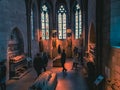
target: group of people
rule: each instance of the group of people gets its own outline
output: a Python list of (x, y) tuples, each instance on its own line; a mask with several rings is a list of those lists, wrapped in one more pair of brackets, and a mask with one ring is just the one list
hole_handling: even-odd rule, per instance
[[(82, 49), (76, 47), (75, 46), (73, 51), (74, 53), (73, 64), (72, 69), (75, 68), (77, 68), (77, 66), (80, 62), (82, 66), (83, 64), (83, 60)], [(58, 47), (58, 54), (61, 54), (61, 62), (63, 69), (63, 71), (67, 71), (67, 70), (64, 66), (66, 59), (66, 54), (64, 48), (62, 53), (61, 51), (61, 48), (59, 44)]]
[[(33, 64), (34, 67), (36, 71), (38, 76), (41, 74), (42, 70), (46, 71), (46, 69), (48, 61), (48, 57), (46, 53), (44, 51), (43, 55), (38, 53), (37, 54), (34, 59)], [(74, 52), (74, 56), (73, 61), (74, 59), (72, 69), (75, 67), (77, 67), (77, 65), (79, 62), (80, 60), (82, 65), (83, 63), (82, 54), (82, 50), (77, 48), (76, 46), (73, 51)], [(62, 69), (63, 73), (65, 71), (66, 73), (67, 69), (65, 68), (66, 56), (65, 50), (64, 48), (62, 52), (60, 45), (58, 45), (58, 54), (61, 55), (61, 63), (63, 70)]]
[(39, 76), (42, 72), (42, 70), (46, 71), (46, 69), (48, 62), (48, 56), (46, 52), (43, 52), (43, 54), (41, 53), (42, 54), (38, 53), (37, 53), (33, 61), (33, 66), (36, 72), (37, 72), (37, 76)]

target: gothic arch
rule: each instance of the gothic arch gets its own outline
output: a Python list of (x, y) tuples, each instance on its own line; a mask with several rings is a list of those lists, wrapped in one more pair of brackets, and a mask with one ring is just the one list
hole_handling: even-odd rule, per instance
[(20, 55), (24, 53), (24, 45), (23, 36), (20, 30), (16, 27), (11, 31), (11, 33), (9, 35), (8, 45), (6, 46), (8, 46), (7, 49), (7, 64), (6, 62), (7, 68), (7, 73), (6, 77), (7, 75), (7, 80), (11, 79), (10, 78), (10, 73), (9, 75), (10, 71), (10, 70), (9, 66), (10, 68), (9, 63), (10, 58), (14, 57), (15, 56)]
[(56, 8), (55, 6), (57, 12), (57, 10), (58, 10), (61, 5), (63, 5), (66, 10), (67, 11), (68, 11), (67, 2), (64, 0), (57, 0), (57, 2), (55, 4)]
[[(46, 5), (48, 7), (48, 11), (52, 12), (53, 11), (53, 7), (51, 2), (48, 0), (49, 1), (45, 0), (44, 0), (42, 1), (41, 1), (39, 5), (40, 5), (40, 9), (41, 9), (41, 6)], [(39, 10), (39, 11), (40, 11), (41, 10)]]
[(89, 43), (94, 43), (95, 45), (96, 41), (96, 36), (95, 31), (95, 27), (93, 23), (91, 23), (89, 27), (88, 40)]
[[(82, 21), (81, 22), (82, 22), (82, 24), (81, 24), (82, 27), (83, 28), (83, 14), (82, 14), (82, 7), (81, 6), (81, 4), (77, 0), (73, 1), (71, 0), (70, 6), (71, 6), (71, 21), (72, 23), (71, 22), (72, 30), (73, 30), (74, 34), (75, 35), (75, 11), (77, 10), (75, 8), (77, 4), (80, 6), (81, 17), (82, 16), (82, 18), (81, 19)], [(82, 29), (82, 32), (81, 33), (83, 32), (83, 29)], [(75, 37), (75, 36), (74, 37)]]
[[(21, 53), (24, 53), (24, 43), (23, 36), (20, 30), (16, 27), (11, 31), (9, 38), (9, 41), (12, 40), (16, 40), (20, 45), (21, 49), (20, 47), (21, 50)], [(8, 41), (8, 45), (9, 43)]]
[(82, 5), (83, 7), (82, 2), (83, 1), (80, 2), (76, 0), (71, 0), (70, 4), (72, 12), (73, 10), (75, 5), (78, 4), (79, 4), (81, 10), (82, 12)]
[[(59, 9), (59, 8), (62, 4), (65, 9), (66, 11), (66, 16), (68, 16), (68, 12), (69, 14), (68, 9), (67, 2), (64, 0), (57, 0), (57, 2), (55, 4), (55, 13), (56, 23), (59, 23), (57, 22), (58, 20), (58, 13), (57, 13)], [(66, 30), (68, 27), (68, 18), (66, 18)], [(58, 27), (58, 24), (56, 24), (56, 27)]]
[[(45, 0), (46, 1), (42, 0), (43, 1), (39, 2), (39, 11), (41, 14), (41, 9), (43, 5), (46, 5), (48, 9), (49, 16), (49, 20), (50, 24), (49, 22), (50, 27), (50, 31), (52, 27), (53, 16), (52, 18), (53, 14), (53, 8), (52, 3), (48, 0), (49, 1)], [(40, 29), (41, 27), (41, 21), (40, 23)], [(41, 19), (41, 15), (39, 18)]]
[[(67, 2), (64, 0), (57, 0), (57, 2), (55, 4), (56, 7), (55, 8), (56, 13), (58, 11), (60, 6), (63, 5), (66, 11), (66, 14), (68, 14), (68, 9)], [(57, 16), (57, 13), (56, 14)]]

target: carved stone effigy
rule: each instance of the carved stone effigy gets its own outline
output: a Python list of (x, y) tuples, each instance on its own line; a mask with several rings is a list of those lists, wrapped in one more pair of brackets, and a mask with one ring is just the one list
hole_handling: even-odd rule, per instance
[(56, 48), (56, 42), (57, 44), (56, 39), (53, 39), (52, 42), (52, 47), (55, 48)]
[(29, 90), (55, 90), (57, 83), (57, 74), (50, 71), (45, 71), (47, 72), (44, 72), (41, 74), (39, 76), (30, 87)]
[(57, 43), (55, 37), (52, 41), (52, 48), (53, 46), (52, 53), (52, 58), (55, 58), (57, 55), (57, 49), (56, 45)]
[(10, 63), (9, 61), (10, 69), (10, 78), (13, 79), (20, 79), (24, 74), (24, 73), (27, 69), (27, 61), (25, 56), (23, 55), (20, 55), (16, 56), (12, 58), (10, 58)]

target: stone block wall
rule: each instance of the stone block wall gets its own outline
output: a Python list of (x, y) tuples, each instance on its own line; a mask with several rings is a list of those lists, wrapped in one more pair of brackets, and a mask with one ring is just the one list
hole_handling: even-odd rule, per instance
[(120, 10), (119, 12), (120, 8), (120, 1), (118, 0), (111, 0), (111, 30), (110, 28), (111, 34), (110, 32), (111, 38), (111, 45), (114, 45), (112, 46), (116, 45), (120, 45), (120, 34), (119, 36), (120, 30)]
[(0, 38), (1, 36), (0, 41), (1, 42), (0, 45), (2, 47), (4, 47), (4, 49), (2, 53), (3, 54), (1, 58), (5, 58), (8, 56), (4, 54), (7, 54), (7, 47), (8, 41), (10, 37), (10, 35), (13, 29), (17, 27), (20, 31), (22, 34), (24, 41), (24, 46), (25, 48), (24, 49), (26, 53), (27, 49), (27, 30), (26, 15), (26, 10), (25, 1), (23, 0), (10, 0), (12, 1), (6, 0), (1, 0), (0, 3), (0, 9), (1, 13), (0, 18)]
[[(96, 0), (88, 0), (88, 29), (90, 29), (91, 22), (92, 23), (93, 23), (95, 27), (96, 25)], [(95, 29), (96, 31), (96, 26)]]
[(111, 56), (109, 64), (109, 73), (108, 71), (109, 75), (109, 78), (107, 78), (106, 90), (111, 90), (109, 89), (114, 90), (120, 90), (120, 47), (118, 46), (119, 47), (114, 46), (116, 47), (112, 47), (111, 52)]
[(1, 61), (2, 59), (6, 59), (7, 72), (7, 81), (9, 78), (9, 61), (7, 59), (8, 58), (7, 55), (8, 42), (10, 38), (10, 35), (13, 29), (18, 28), (20, 31), (22, 35), (24, 44), (24, 51), (26, 54), (27, 50), (27, 26), (26, 15), (26, 11), (25, 0), (0, 0), (0, 14), (1, 12), (0, 17), (0, 52), (3, 52), (1, 53), (0, 54)]

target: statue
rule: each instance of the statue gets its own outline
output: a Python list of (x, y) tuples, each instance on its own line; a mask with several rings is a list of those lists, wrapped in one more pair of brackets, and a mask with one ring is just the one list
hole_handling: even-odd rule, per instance
[(56, 48), (56, 39), (54, 39), (53, 38), (52, 43), (53, 48)]
[(70, 38), (67, 39), (68, 47), (71, 48), (72, 48), (72, 39)]

